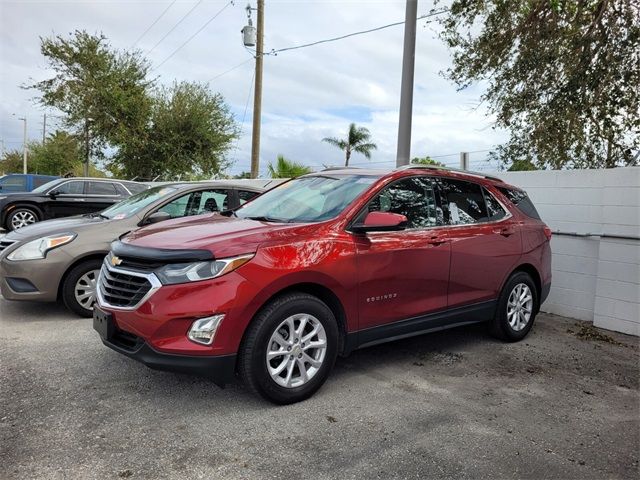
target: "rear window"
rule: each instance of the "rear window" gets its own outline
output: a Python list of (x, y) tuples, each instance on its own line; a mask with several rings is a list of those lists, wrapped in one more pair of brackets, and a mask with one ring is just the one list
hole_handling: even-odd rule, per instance
[(502, 187), (498, 187), (498, 190), (508, 198), (521, 212), (530, 217), (536, 219), (541, 220), (541, 219), (535, 207), (528, 196), (527, 193), (521, 190), (511, 189)]

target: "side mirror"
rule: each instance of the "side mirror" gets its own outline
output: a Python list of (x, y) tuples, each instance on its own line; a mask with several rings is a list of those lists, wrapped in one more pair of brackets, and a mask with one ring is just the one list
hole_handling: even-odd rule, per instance
[(403, 230), (406, 228), (408, 221), (405, 215), (398, 214), (390, 212), (384, 212), (374, 211), (367, 214), (363, 222), (352, 226), (352, 231), (359, 233), (382, 231), (398, 231)]
[(56, 190), (51, 190), (53, 191), (49, 191), (48, 195), (52, 198), (55, 198), (58, 194), (59, 196), (59, 192)]
[(144, 223), (145, 225), (158, 223), (167, 220), (171, 219), (171, 215), (169, 213), (162, 211), (157, 211), (145, 218)]

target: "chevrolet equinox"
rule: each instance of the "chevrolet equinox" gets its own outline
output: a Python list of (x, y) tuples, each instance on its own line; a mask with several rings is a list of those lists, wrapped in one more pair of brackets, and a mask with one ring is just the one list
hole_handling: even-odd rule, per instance
[(540, 305), (549, 293), (551, 281), (550, 229), (543, 223), (525, 192), (487, 175), (438, 168), (410, 166), (390, 172), (354, 169), (330, 169), (289, 181), (238, 208), (207, 217), (171, 220), (139, 229), (115, 242), (100, 271), (93, 324), (105, 345), (154, 369), (202, 374), (222, 386), (238, 374), (250, 390), (279, 405), (300, 401), (317, 391), (329, 375), (337, 356), (377, 343), (478, 322), (487, 322), (492, 334), (507, 341), (520, 341), (531, 329)]

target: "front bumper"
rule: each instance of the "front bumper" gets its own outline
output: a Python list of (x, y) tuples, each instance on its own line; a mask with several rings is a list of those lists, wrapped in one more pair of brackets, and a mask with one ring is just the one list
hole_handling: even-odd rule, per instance
[(99, 320), (94, 315), (94, 329), (99, 333), (103, 344), (117, 352), (144, 364), (150, 368), (157, 370), (192, 374), (208, 378), (221, 387), (233, 381), (235, 376), (236, 354), (226, 355), (204, 356), (200, 355), (194, 356), (162, 353), (154, 349), (141, 338), (130, 333), (118, 329), (115, 325), (111, 325), (106, 336), (103, 336), (105, 330), (98, 325)]
[[(60, 282), (64, 273), (73, 260), (61, 247), (48, 252), (46, 259), (41, 259), (21, 261), (10, 261), (4, 255), (0, 263), (0, 290), (4, 298), (10, 300), (49, 301), (56, 301)], [(16, 288), (17, 285), (27, 285), (22, 280), (26, 280), (34, 288)]]

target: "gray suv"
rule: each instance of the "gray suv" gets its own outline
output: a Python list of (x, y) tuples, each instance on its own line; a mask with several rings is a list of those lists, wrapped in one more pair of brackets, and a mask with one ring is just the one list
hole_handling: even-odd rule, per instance
[(111, 242), (128, 232), (142, 226), (168, 219), (195, 215), (212, 214), (219, 211), (232, 210), (261, 193), (265, 189), (253, 184), (221, 181), (159, 185), (132, 196), (100, 212), (33, 224), (0, 237), (0, 290), (5, 299), (18, 300), (56, 301), (60, 298), (70, 310), (82, 316), (90, 317), (95, 299), (95, 285), (104, 256), (109, 252)]

